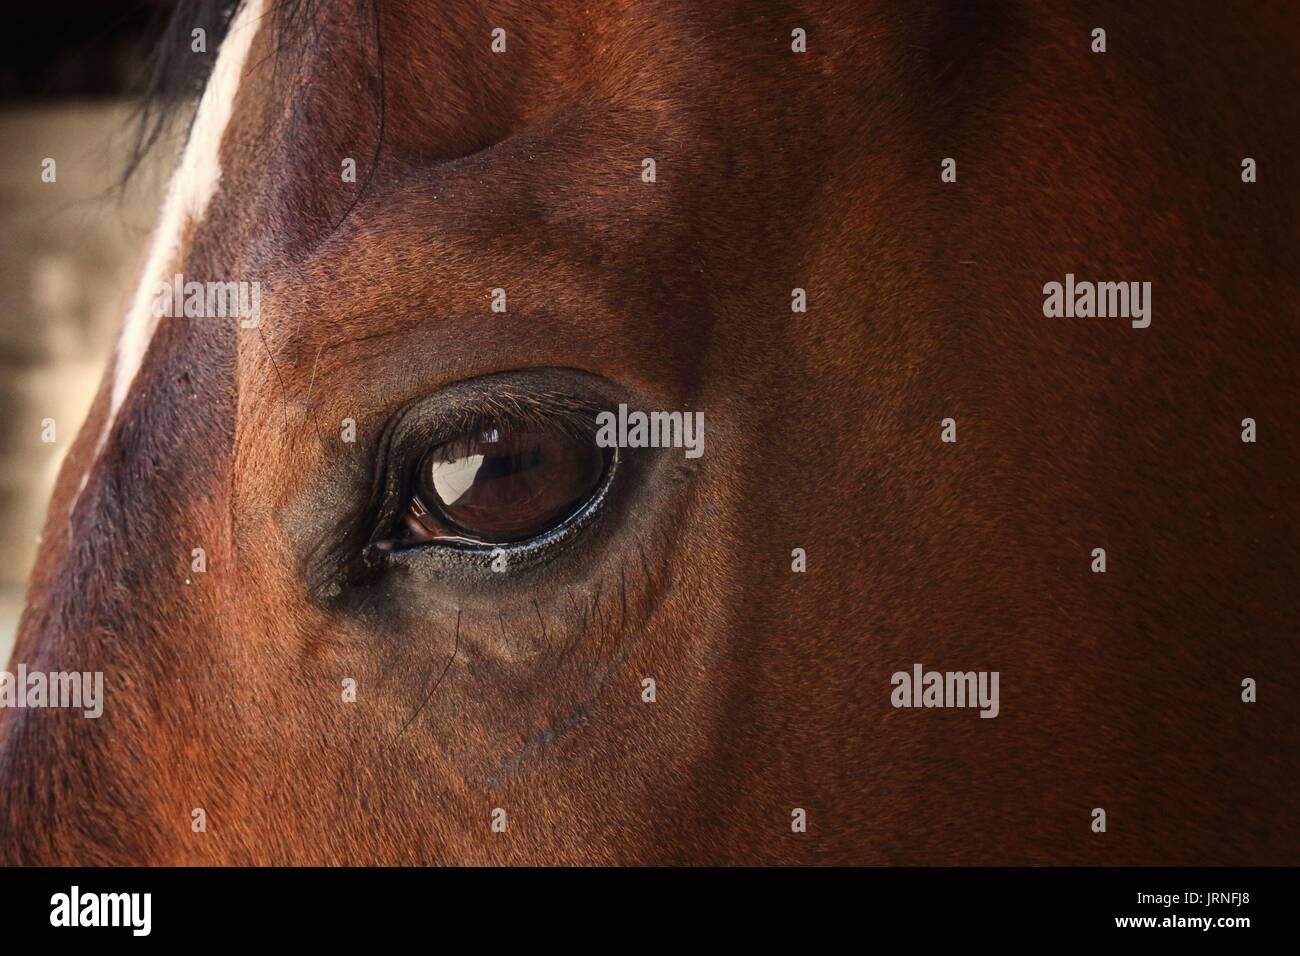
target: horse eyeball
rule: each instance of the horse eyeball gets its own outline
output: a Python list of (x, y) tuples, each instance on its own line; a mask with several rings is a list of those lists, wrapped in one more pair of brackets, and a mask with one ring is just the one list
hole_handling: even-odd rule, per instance
[(430, 449), (421, 460), (414, 481), (414, 496), (403, 518), (417, 542), (453, 538), (492, 543), (523, 541), (546, 532), (577, 512), (597, 490), (609, 466), (612, 450), (598, 447), (593, 436), (580, 435), (555, 427), (529, 425), (516, 427), (502, 426), (481, 429)]

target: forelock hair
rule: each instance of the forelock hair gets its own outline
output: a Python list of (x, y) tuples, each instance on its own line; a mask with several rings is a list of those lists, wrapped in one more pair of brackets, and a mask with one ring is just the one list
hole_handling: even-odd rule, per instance
[[(208, 81), (221, 46), (244, 0), (176, 0), (169, 14), (161, 15), (154, 23), (153, 67), (137, 110), (135, 132), (122, 179), (124, 185), (137, 170), (163, 134), (175, 121), (193, 122), (199, 98)], [(316, 0), (267, 0), (274, 13), (275, 45), (270, 64), (276, 82), (296, 79), (316, 33), (318, 12), (323, 6)], [(379, 53), (380, 117), (379, 127), (382, 135), (382, 46), (379, 39), (379, 0), (353, 0), (364, 27), (372, 32)], [(195, 29), (205, 32), (205, 53), (196, 53), (191, 50)]]

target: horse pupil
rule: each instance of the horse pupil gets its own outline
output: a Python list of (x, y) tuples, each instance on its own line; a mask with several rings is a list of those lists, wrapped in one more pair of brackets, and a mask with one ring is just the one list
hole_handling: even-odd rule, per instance
[(607, 468), (607, 454), (590, 439), (555, 428), (533, 427), (514, 428), (499, 427), (472, 433), (432, 449), (422, 460), (415, 489), (422, 502), (453, 530), (490, 542), (523, 540), (542, 533), (576, 512), (597, 488)]

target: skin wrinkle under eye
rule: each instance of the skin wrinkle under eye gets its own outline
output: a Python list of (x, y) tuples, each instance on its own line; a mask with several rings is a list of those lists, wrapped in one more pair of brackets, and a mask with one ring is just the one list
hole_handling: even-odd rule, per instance
[[(625, 664), (634, 649), (637, 635), (651, 629), (657, 612), (664, 606), (662, 601), (649, 600), (648, 613), (629, 631), (627, 561), (619, 567), (619, 622), (614, 631), (618, 636), (617, 644), (606, 650), (605, 641), (609, 628), (599, 627), (600, 643), (598, 650), (603, 662), (591, 677), (591, 692), (560, 716), (553, 719), (548, 726), (536, 732), (518, 748), (499, 758), (496, 769), (484, 777), (484, 782), (491, 790), (498, 790), (508, 777), (524, 768), (528, 760), (588, 723), (611, 680)], [(639, 593), (649, 596), (658, 591), (643, 541), (638, 540), (636, 546), (638, 562), (643, 578)], [(587, 632), (598, 613), (601, 589), (597, 588), (592, 607), (583, 617), (583, 633)], [(667, 550), (658, 567), (666, 567), (673, 549), (671, 540), (665, 539), (662, 546)]]
[[(597, 649), (601, 662), (589, 677), (588, 692), (576, 702), (529, 735), (515, 748), (492, 759), (491, 768), (477, 777), (481, 784), (494, 791), (499, 790), (509, 778), (525, 769), (530, 760), (588, 723), (598, 706), (612, 678), (626, 663), (634, 647), (636, 635), (650, 628), (661, 602), (650, 601), (648, 612), (635, 629), (629, 631), (627, 566), (625, 562), (619, 569), (619, 607), (618, 640), (611, 648), (606, 647), (607, 628), (600, 623), (603, 582), (598, 583), (582, 613), (582, 626), (565, 648), (552, 657), (548, 670), (554, 672), (570, 657), (576, 645), (595, 627), (601, 637)], [(376, 758), (381, 761), (411, 728), (444, 686), (453, 664), (463, 656), (461, 636), (462, 610), (457, 607), (455, 615), (455, 633), (453, 650), (432, 686), (395, 735), (383, 745)], [(640, 586), (641, 594), (650, 595), (656, 590), (652, 564), (646, 554), (644, 542), (639, 540), (636, 545), (638, 563), (645, 580)], [(534, 600), (533, 604), (542, 630), (546, 630), (545, 618)], [(664, 567), (669, 557), (666, 553), (657, 566)], [(662, 546), (671, 550), (671, 544), (665, 539)]]
[[(594, 629), (600, 636), (595, 649), (599, 662), (588, 676), (586, 693), (530, 734), (512, 750), (492, 758), (490, 768), (475, 778), (492, 791), (499, 790), (512, 776), (525, 770), (530, 760), (588, 723), (597, 710), (611, 681), (629, 659), (639, 634), (651, 629), (662, 602), (649, 599), (645, 614), (630, 629), (628, 609), (628, 564), (625, 560), (618, 569), (619, 585), (618, 593), (619, 615), (617, 627), (603, 624), (604, 579), (597, 583), (582, 611), (581, 626), (564, 648), (550, 658), (547, 673), (557, 673), (586, 635)], [(636, 589), (646, 597), (656, 592), (657, 586), (651, 567), (665, 567), (672, 550), (672, 542), (665, 536), (656, 546), (665, 549), (660, 561), (653, 564), (647, 556), (644, 541), (637, 540), (636, 557), (643, 579)], [(461, 654), (460, 630), (461, 610), (456, 611), (456, 648), (437, 683), (403, 727), (401, 733), (405, 733), (432, 700), (435, 692), (445, 683), (446, 671)], [(533, 604), (542, 630), (546, 630), (545, 618), (534, 600)], [(618, 636), (612, 646), (607, 646), (607, 636), (611, 630)], [(400, 733), (389, 744), (396, 743)]]
[[(466, 781), (495, 791), (529, 768), (538, 757), (587, 724), (604, 708), (608, 689), (630, 660), (639, 636), (653, 629), (656, 616), (665, 606), (660, 589), (670, 586), (662, 571), (671, 565), (677, 538), (666, 529), (650, 523), (633, 532), (620, 525), (619, 538), (597, 547), (615, 562), (607, 567), (604, 558), (586, 581), (529, 588), (522, 604), (503, 607), (496, 599), (476, 610), (454, 593), (436, 603), (443, 609), (435, 613), (420, 606), (413, 620), (455, 622), (455, 638), (445, 661), (411, 703), (413, 709), (381, 750), (383, 760), (396, 760), (398, 746), (415, 748), (432, 742), (459, 768)], [(473, 760), (459, 750), (458, 736), (448, 731), (452, 713), (457, 721), (469, 720), (461, 711), (467, 695), (484, 679), (497, 695), (504, 692), (517, 701), (531, 700), (510, 730), (492, 723), (494, 746), (475, 749)], [(511, 651), (501, 658), (502, 646), (519, 642), (525, 616), (534, 621), (542, 639), (524, 655)], [(506, 673), (534, 674), (539, 686), (552, 689), (538, 698), (535, 691), (503, 691)], [(675, 495), (689, 470), (672, 467), (668, 491)], [(385, 628), (397, 641), (407, 632), (403, 624), (384, 617)], [(508, 669), (482, 672), (487, 663)], [(645, 512), (663, 514), (663, 506)]]

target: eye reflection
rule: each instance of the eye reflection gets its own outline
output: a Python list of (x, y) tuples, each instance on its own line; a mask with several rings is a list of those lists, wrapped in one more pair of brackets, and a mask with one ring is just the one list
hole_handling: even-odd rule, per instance
[(481, 454), (474, 454), (453, 461), (443, 462), (434, 462), (429, 466), (428, 475), (434, 491), (434, 496), (445, 506), (454, 506), (473, 486), (485, 457)]
[(402, 520), (408, 534), (403, 543), (414, 544), (443, 540), (476, 543), (498, 543), (523, 541), (546, 532), (577, 512), (599, 487), (612, 459), (612, 450), (598, 447), (592, 435), (578, 435), (560, 428), (535, 425), (512, 427), (502, 425), (481, 429), (431, 449), (422, 459), (414, 476), (413, 494)]

